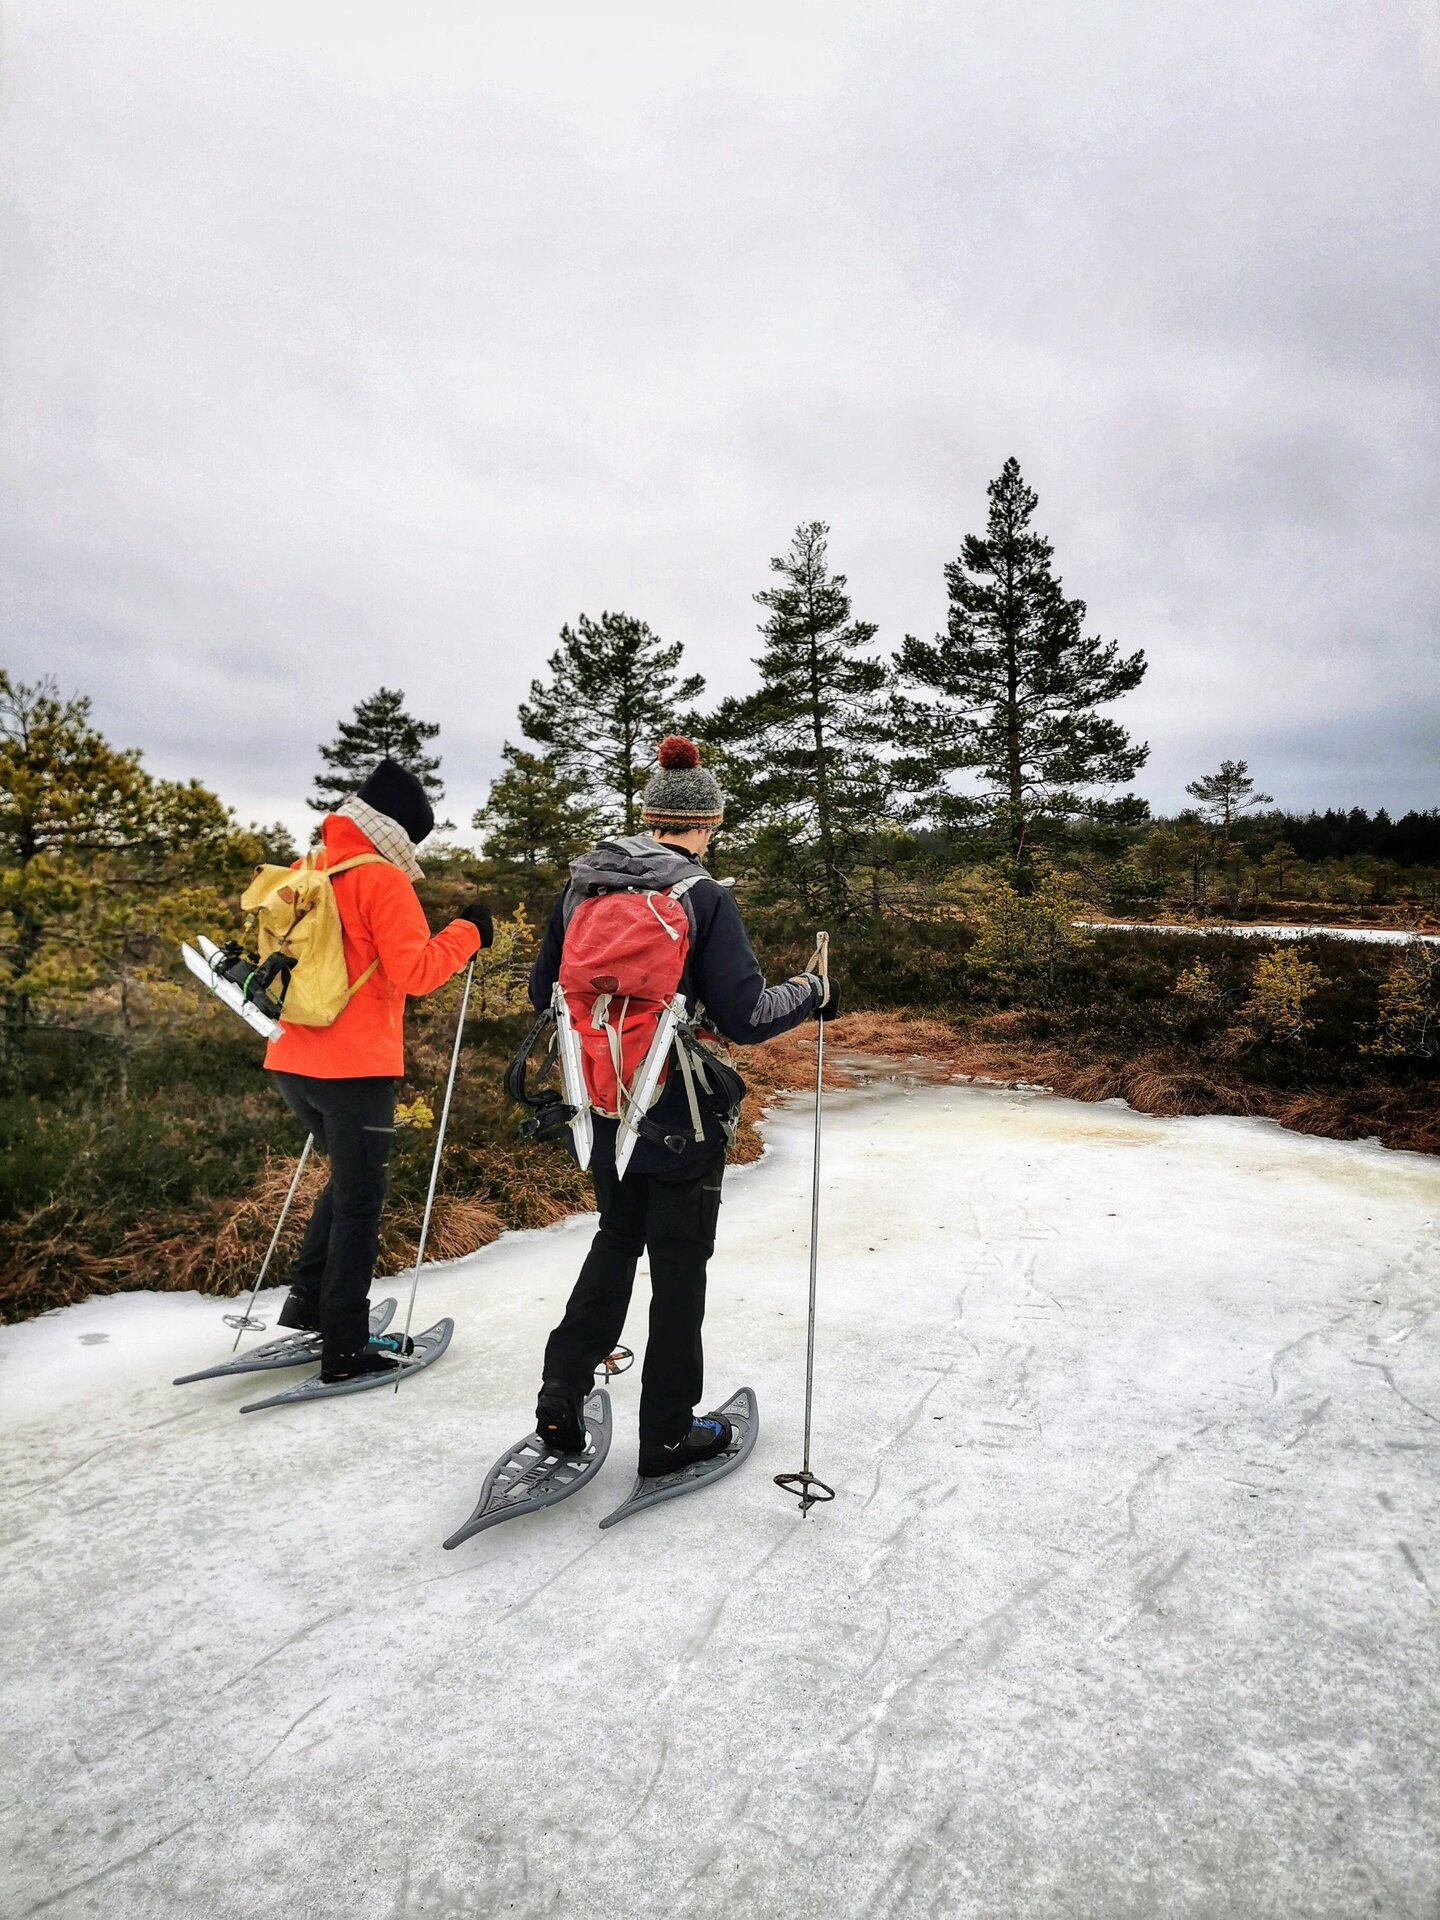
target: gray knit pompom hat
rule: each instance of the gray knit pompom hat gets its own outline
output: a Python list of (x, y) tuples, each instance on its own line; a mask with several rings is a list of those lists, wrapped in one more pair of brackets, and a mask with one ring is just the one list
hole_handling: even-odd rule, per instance
[(718, 827), (723, 820), (724, 800), (714, 775), (700, 766), (699, 748), (690, 739), (672, 734), (661, 741), (658, 750), (659, 769), (651, 776), (644, 790), (642, 820), (647, 827), (666, 826), (682, 831)]

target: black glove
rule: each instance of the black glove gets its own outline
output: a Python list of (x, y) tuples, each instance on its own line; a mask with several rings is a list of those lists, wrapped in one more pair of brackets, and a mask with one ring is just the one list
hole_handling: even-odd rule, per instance
[(474, 924), (480, 932), (480, 942), (482, 949), (493, 945), (494, 937), (494, 929), (491, 911), (484, 901), (477, 899), (464, 909), (456, 918)]
[(814, 1015), (818, 1020), (827, 1021), (837, 1016), (840, 1003), (840, 992), (838, 984), (833, 975), (828, 976), (824, 984), (817, 982), (817, 993), (828, 991), (823, 1005), (817, 1005)]

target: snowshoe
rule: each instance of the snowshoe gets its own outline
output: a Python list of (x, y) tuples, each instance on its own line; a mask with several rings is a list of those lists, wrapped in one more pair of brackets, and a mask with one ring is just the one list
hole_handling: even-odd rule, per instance
[(583, 1448), (565, 1454), (547, 1445), (536, 1432), (526, 1436), (500, 1456), (485, 1479), (475, 1508), (466, 1523), (442, 1543), (448, 1551), (481, 1531), (555, 1503), (579, 1491), (599, 1470), (608, 1455), (612, 1433), (610, 1400), (605, 1388), (591, 1392), (584, 1404), (586, 1434)]
[[(285, 1368), (319, 1362), (321, 1355), (320, 1335), (306, 1332), (298, 1332), (287, 1337), (266, 1343), (228, 1361), (176, 1378), (176, 1385), (249, 1372)], [(370, 1333), (372, 1337), (381, 1333), (393, 1318), (398, 1304), (394, 1298), (385, 1298), (372, 1309), (370, 1317)]]
[(380, 1371), (363, 1371), (340, 1379), (327, 1381), (317, 1374), (287, 1390), (241, 1407), (242, 1414), (303, 1401), (345, 1395), (408, 1379), (434, 1362), (446, 1351), (454, 1330), (454, 1321), (446, 1317), (415, 1337), (410, 1357), (390, 1356), (390, 1363)]
[(707, 1418), (729, 1426), (731, 1437), (729, 1446), (702, 1459), (657, 1476), (640, 1475), (626, 1500), (598, 1523), (603, 1531), (643, 1508), (685, 1495), (734, 1471), (750, 1455), (758, 1436), (758, 1404), (752, 1389), (746, 1388), (739, 1391)]

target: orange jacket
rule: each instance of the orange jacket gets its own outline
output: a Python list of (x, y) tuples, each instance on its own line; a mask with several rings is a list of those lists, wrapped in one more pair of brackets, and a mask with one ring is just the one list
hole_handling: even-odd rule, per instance
[[(265, 1068), (327, 1079), (403, 1075), (403, 1021), (406, 996), (427, 994), (455, 974), (480, 947), (480, 931), (468, 921), (454, 920), (433, 937), (413, 885), (401, 870), (387, 862), (366, 864), (337, 875), (332, 886), (343, 929), (346, 966), (353, 983), (378, 956), (379, 967), (329, 1027), (284, 1026), (281, 1037), (267, 1045)], [(367, 836), (348, 817), (331, 814), (322, 822), (323, 866), (375, 849)]]

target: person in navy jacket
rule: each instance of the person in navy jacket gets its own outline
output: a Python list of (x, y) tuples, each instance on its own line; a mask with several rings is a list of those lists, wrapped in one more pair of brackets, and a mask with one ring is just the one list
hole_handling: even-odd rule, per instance
[[(613, 1350), (622, 1332), (640, 1254), (648, 1249), (652, 1295), (640, 1406), (640, 1474), (649, 1478), (712, 1457), (731, 1445), (730, 1423), (719, 1415), (693, 1416), (703, 1392), (702, 1328), (708, 1263), (714, 1248), (726, 1151), (734, 1116), (702, 1109), (703, 1138), (696, 1140), (681, 1075), (672, 1073), (621, 1179), (615, 1173), (616, 1120), (595, 1113), (591, 1166), (601, 1220), (560, 1324), (546, 1343), (536, 1431), (559, 1451), (579, 1451), (585, 1443), (582, 1405), (600, 1361)], [(644, 791), (642, 820), (648, 832), (604, 841), (574, 867), (591, 882), (614, 875), (614, 885), (667, 889), (686, 879), (691, 938), (681, 989), (691, 1012), (702, 1006), (704, 1026), (736, 1045), (754, 1044), (787, 1032), (812, 1017), (833, 1018), (839, 999), (834, 981), (804, 973), (773, 987), (766, 984), (731, 890), (708, 875), (700, 863), (723, 816), (723, 796), (692, 742), (673, 736), (660, 743), (660, 765)], [(537, 1012), (551, 1005), (574, 887), (555, 903), (530, 979), (528, 992)]]

